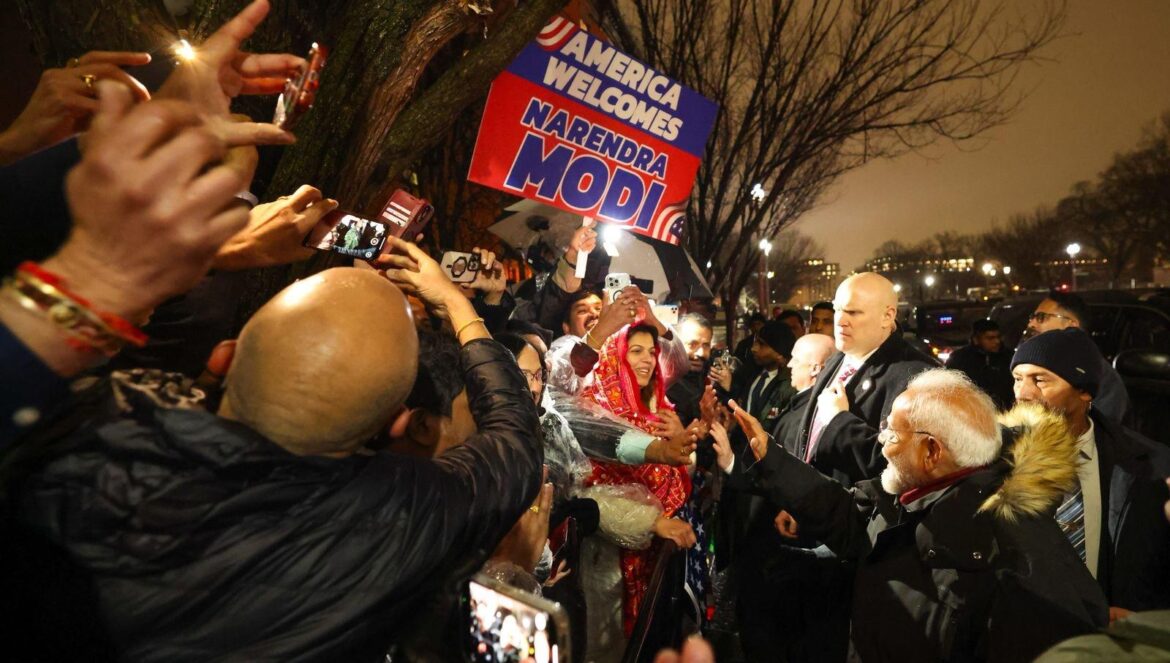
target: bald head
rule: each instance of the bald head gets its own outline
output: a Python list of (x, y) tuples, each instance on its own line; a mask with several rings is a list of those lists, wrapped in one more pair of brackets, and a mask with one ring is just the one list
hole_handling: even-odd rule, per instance
[(834, 336), (837, 349), (855, 358), (861, 358), (878, 348), (895, 330), (898, 298), (892, 283), (877, 273), (867, 272), (848, 277), (838, 288), (833, 302), (835, 310), (835, 325)]
[(807, 334), (797, 339), (793, 347), (788, 365), (791, 370), (791, 383), (798, 391), (811, 387), (828, 359), (835, 351), (834, 338), (821, 334)]
[(287, 286), (250, 319), (240, 336), (229, 374), (220, 415), (242, 422), (293, 453), (301, 455), (344, 455), (357, 449), (399, 410), (413, 385), (417, 368), (418, 342), (407, 301), (399, 290), (374, 271), (337, 267)]

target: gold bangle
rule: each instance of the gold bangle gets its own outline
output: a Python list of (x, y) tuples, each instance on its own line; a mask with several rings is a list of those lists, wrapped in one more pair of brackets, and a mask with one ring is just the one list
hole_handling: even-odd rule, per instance
[(485, 319), (481, 318), (476, 318), (461, 326), (455, 333), (457, 340), (461, 340), (461, 334), (469, 327), (477, 323), (483, 323)]

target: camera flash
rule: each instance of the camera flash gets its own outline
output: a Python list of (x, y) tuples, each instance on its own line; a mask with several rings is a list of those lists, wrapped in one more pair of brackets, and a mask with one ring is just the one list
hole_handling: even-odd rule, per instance
[(194, 48), (187, 39), (181, 39), (176, 42), (172, 48), (174, 53), (180, 60), (189, 62), (195, 59), (197, 54)]

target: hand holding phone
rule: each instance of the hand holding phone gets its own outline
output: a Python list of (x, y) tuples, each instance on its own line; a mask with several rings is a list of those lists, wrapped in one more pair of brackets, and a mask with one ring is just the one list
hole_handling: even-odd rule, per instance
[(284, 130), (291, 130), (296, 124), (313, 105), (320, 80), (320, 74), (326, 62), (328, 51), (326, 47), (313, 43), (307, 58), (305, 70), (297, 77), (287, 79), (282, 93), (277, 102), (273, 120), (273, 124)]
[(414, 197), (402, 189), (398, 189), (392, 195), (380, 214), (380, 218), (390, 225), (392, 236), (413, 242), (423, 231), (430, 221), (434, 212), (433, 206), (424, 199)]
[(606, 276), (604, 287), (608, 303), (613, 303), (624, 288), (628, 287), (632, 284), (629, 273), (611, 273)]
[(380, 255), (388, 234), (388, 227), (380, 222), (366, 219), (336, 209), (324, 217), (310, 232), (302, 242), (305, 247), (325, 251), (330, 251), (346, 256), (367, 260), (372, 260)]

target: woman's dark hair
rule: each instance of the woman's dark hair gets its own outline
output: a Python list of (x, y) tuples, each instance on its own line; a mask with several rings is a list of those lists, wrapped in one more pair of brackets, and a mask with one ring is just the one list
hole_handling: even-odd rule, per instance
[(656, 348), (659, 344), (659, 334), (657, 328), (652, 325), (645, 323), (640, 323), (630, 327), (627, 333), (627, 340), (635, 334), (638, 333), (648, 333), (652, 338)]
[(504, 332), (493, 336), (493, 338), (511, 352), (514, 357), (518, 360), (520, 354), (524, 348), (530, 348), (537, 353), (541, 367), (542, 375), (542, 381), (547, 381), (547, 368), (545, 364), (545, 357), (543, 353), (521, 336), (512, 333)]

